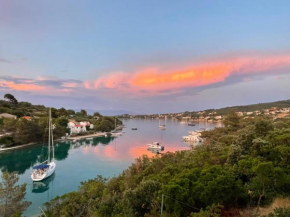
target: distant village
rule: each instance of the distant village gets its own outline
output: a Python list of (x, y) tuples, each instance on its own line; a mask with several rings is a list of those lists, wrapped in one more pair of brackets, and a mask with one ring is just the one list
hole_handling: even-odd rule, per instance
[[(126, 114), (119, 116), (119, 118), (132, 119), (169, 119), (178, 120), (183, 122), (194, 121), (220, 122), (222, 121), (227, 114), (220, 114), (219, 110), (215, 110), (211, 109), (213, 110), (207, 110), (195, 112), (186, 112), (176, 113), (162, 114), (140, 115), (130, 115)], [(283, 108), (273, 107), (271, 108), (244, 112), (246, 111), (236, 111), (237, 115), (244, 118), (245, 119), (249, 118), (253, 118), (256, 116), (268, 116), (273, 118), (274, 119), (280, 118), (284, 118), (288, 116), (290, 117), (290, 107), (286, 108)]]

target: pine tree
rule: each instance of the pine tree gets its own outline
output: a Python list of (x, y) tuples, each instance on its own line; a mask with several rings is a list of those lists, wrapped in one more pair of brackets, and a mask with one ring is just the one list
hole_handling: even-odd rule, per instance
[(13, 216), (20, 216), (22, 212), (28, 208), (29, 205), (30, 207), (31, 202), (23, 201), (24, 198), (26, 193), (26, 184), (18, 185), (15, 184), (19, 181), (19, 177), (16, 173), (12, 173), (4, 172), (2, 175), (2, 181), (0, 184), (0, 216), (6, 217)]

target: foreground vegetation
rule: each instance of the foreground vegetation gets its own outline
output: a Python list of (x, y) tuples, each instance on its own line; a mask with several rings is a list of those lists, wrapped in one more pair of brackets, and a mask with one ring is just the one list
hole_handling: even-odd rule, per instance
[(19, 177), (16, 173), (12, 173), (4, 172), (1, 177), (0, 188), (0, 216), (3, 217), (17, 217), (21, 216), (22, 212), (26, 210), (32, 202), (24, 201), (24, 200), (26, 192), (26, 184), (18, 185), (15, 184), (19, 181)]
[[(0, 146), (7, 147), (31, 143), (40, 143), (46, 141), (48, 136), (46, 132), (48, 123), (48, 108), (41, 105), (33, 105), (27, 102), (18, 102), (13, 95), (7, 94), (3, 97), (7, 100), (0, 100), (0, 113), (6, 113), (16, 115), (18, 119), (8, 118), (0, 118), (0, 135), (3, 134), (7, 135), (0, 138)], [(59, 138), (66, 135), (70, 131), (67, 127), (70, 118), (79, 121), (88, 121), (94, 125), (94, 129), (86, 129), (89, 131), (112, 131), (115, 127), (115, 117), (106, 117), (101, 115), (97, 112), (93, 115), (88, 115), (84, 109), (79, 112), (76, 112), (72, 110), (67, 110), (64, 108), (57, 109), (51, 107), (54, 127), (54, 138)], [(122, 124), (121, 120), (117, 120), (117, 124)], [(27, 120), (24, 116), (27, 116), (32, 119)]]
[[(108, 179), (99, 176), (95, 179), (81, 183), (79, 190), (58, 197), (46, 204), (46, 216), (100, 216), (104, 217), (115, 216), (119, 217), (142, 216), (159, 216), (161, 209), (162, 194), (164, 197), (163, 216), (172, 217), (186, 216), (199, 217), (232, 216), (238, 216), (240, 209), (250, 208), (246, 216), (256, 216), (260, 207), (269, 204), (275, 197), (287, 197), (290, 193), (290, 120), (286, 119), (274, 121), (266, 118), (246, 119), (241, 119), (233, 112), (226, 117), (224, 123), (225, 127), (203, 132), (203, 136), (207, 138), (205, 144), (201, 146), (197, 146), (190, 151), (182, 151), (174, 153), (169, 153), (151, 158), (144, 156), (140, 158), (119, 176)], [(289, 216), (289, 209), (278, 209), (268, 216)]]

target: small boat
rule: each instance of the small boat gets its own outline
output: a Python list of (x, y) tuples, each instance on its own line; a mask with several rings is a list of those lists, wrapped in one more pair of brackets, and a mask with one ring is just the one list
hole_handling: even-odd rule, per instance
[(137, 130), (137, 128), (131, 128), (131, 130)]
[(188, 126), (195, 126), (195, 124), (191, 122), (190, 123), (189, 121)]
[(93, 137), (88, 137), (90, 138), (86, 138), (86, 140), (93, 140)]
[[(54, 161), (54, 154), (53, 135), (53, 131), (51, 113), (51, 109), (49, 109), (49, 126), (48, 145), (48, 159), (40, 164), (41, 165), (34, 166), (32, 169), (31, 177), (33, 181), (41, 181), (47, 178), (53, 174), (55, 172), (56, 164)], [(52, 161), (51, 158), (51, 146), (52, 148)]]
[(159, 129), (164, 130), (166, 129), (166, 125), (164, 124), (160, 124), (160, 118), (159, 120)]
[(148, 149), (153, 149), (164, 150), (164, 146), (161, 146), (159, 142), (154, 142), (151, 144), (146, 145), (148, 146)]
[(203, 141), (203, 139), (197, 135), (190, 135), (186, 136), (183, 136), (183, 141), (196, 142), (202, 143)]
[(111, 136), (114, 137), (122, 136), (122, 133), (112, 133)]
[(162, 129), (166, 129), (166, 125), (159, 125), (159, 129), (164, 130)]
[(151, 151), (150, 152), (154, 154), (158, 154), (159, 156), (160, 152), (158, 149), (147, 149)]

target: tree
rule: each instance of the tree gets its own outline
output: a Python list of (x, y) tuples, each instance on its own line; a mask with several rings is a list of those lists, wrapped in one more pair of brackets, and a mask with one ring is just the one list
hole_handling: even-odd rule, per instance
[(18, 102), (16, 98), (11, 94), (8, 93), (4, 95), (4, 99), (8, 100), (9, 101), (14, 104), (18, 104)]
[(263, 137), (267, 135), (269, 131), (273, 129), (273, 126), (271, 122), (263, 119), (258, 120), (255, 124), (255, 132), (257, 136)]
[(277, 167), (275, 168), (272, 162), (262, 162), (264, 163), (259, 163), (257, 166), (253, 168), (253, 170), (256, 176), (252, 179), (250, 185), (249, 184), (250, 189), (253, 193), (253, 197), (254, 196), (258, 197), (257, 206), (257, 211), (258, 211), (261, 204), (262, 199), (266, 196), (272, 194), (279, 189), (279, 187), (283, 186), (286, 181), (286, 178), (285, 173), (281, 168)]
[(98, 112), (94, 112), (93, 116), (96, 117), (102, 117), (102, 115)]
[(87, 111), (83, 109), (81, 109), (80, 112), (82, 115), (87, 116)]
[(16, 128), (15, 130), (14, 139), (15, 143), (20, 144), (26, 144), (30, 142), (31, 142), (29, 138), (30, 136), (30, 130), (28, 126), (28, 122), (26, 119), (22, 118), (21, 119), (20, 118), (16, 124)]
[(65, 108), (61, 108), (59, 109), (58, 110), (58, 116), (67, 116), (68, 114), (67, 110)]
[(63, 127), (67, 128), (68, 124), (68, 119), (64, 117), (58, 117), (60, 118), (56, 119), (56, 123)]
[(68, 115), (75, 115), (75, 111), (70, 109), (68, 110), (67, 111)]
[(235, 111), (231, 111), (225, 118), (223, 122), (225, 126), (225, 127), (230, 128), (234, 130), (237, 130), (238, 129), (240, 125), (240, 121), (241, 119)]
[(22, 212), (26, 210), (31, 203), (23, 200), (25, 196), (26, 192), (26, 184), (18, 185), (15, 184), (19, 181), (19, 177), (16, 173), (12, 173), (4, 172), (2, 175), (2, 181), (0, 184), (0, 216), (7, 217), (12, 216), (16, 216), (16, 215), (20, 216)]

